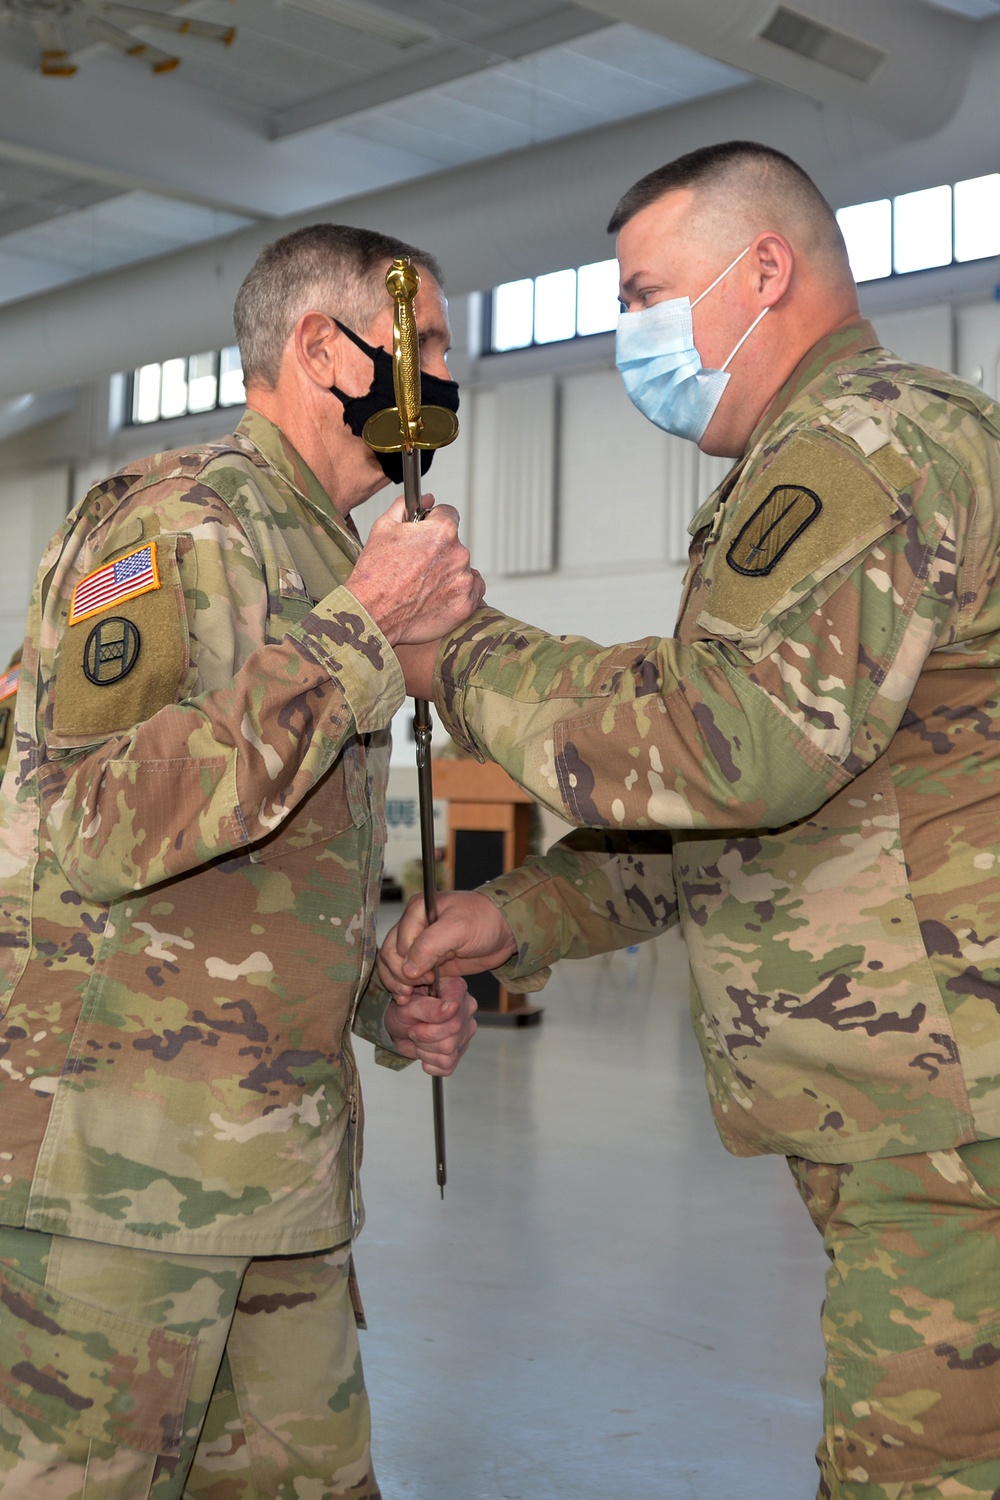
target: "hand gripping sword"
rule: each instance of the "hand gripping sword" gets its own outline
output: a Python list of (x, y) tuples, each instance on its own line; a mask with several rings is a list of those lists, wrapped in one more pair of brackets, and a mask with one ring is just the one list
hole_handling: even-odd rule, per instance
[[(386, 276), (386, 287), (394, 301), (393, 374), (396, 405), (371, 416), (363, 430), (363, 438), (375, 452), (401, 452), (406, 520), (418, 522), (425, 513), (421, 499), (420, 451), (447, 446), (458, 434), (458, 419), (452, 412), (438, 406), (422, 406), (418, 340), (413, 301), (420, 284), (419, 274), (406, 257), (394, 260)], [(428, 924), (437, 920), (432, 774), (430, 752), (432, 728), (428, 702), (416, 698), (414, 715), (424, 904)], [(436, 1173), (442, 1199), (447, 1178), (445, 1136), (443, 1079), (432, 1077), (432, 1088)], [(440, 972), (434, 967), (435, 991), (439, 990)]]

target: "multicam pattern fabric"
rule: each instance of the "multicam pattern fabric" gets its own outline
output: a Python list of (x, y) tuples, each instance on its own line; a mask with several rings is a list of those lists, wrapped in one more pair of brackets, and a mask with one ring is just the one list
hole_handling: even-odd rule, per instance
[(7, 671), (0, 677), (0, 780), (4, 773), (9, 759), (14, 737), (14, 708), (20, 677), (21, 648), (17, 647)]
[(835, 1166), (793, 1159), (790, 1163), (799, 1190), (822, 1236), (830, 1261), (822, 1323), (828, 1358), (824, 1387), (825, 1435), (817, 1453), (821, 1474), (819, 1500), (996, 1500), (1000, 1481), (1000, 1141), (986, 1141), (951, 1150)]
[(182, 1495), (203, 1500), (379, 1500), (370, 1457), (370, 1417), (359, 1352), (349, 1244), (321, 1254), (259, 1259), (186, 1256), (66, 1239), (0, 1225), (0, 1491), (11, 1500), (92, 1500), (179, 1500)]
[[(692, 551), (677, 635), (603, 649), (581, 638), (554, 638), (488, 610), (448, 637), (437, 660), (437, 704), (453, 737), (476, 753), (487, 753), (559, 815), (605, 832), (582, 834), (491, 887), (519, 938), (520, 952), (503, 972), (506, 983), (537, 986), (552, 959), (635, 941), (680, 920), (691, 961), (694, 1012), (716, 1119), (726, 1145), (739, 1155), (773, 1150), (829, 1163), (942, 1149), (1000, 1134), (1000, 513), (1000, 409), (959, 379), (897, 360), (861, 322), (817, 344), (769, 406), (740, 461), (694, 520)], [(642, 830), (642, 846), (629, 853), (626, 832)]]
[[(361, 1108), (349, 1028), (384, 1046), (385, 994), (369, 986), (380, 875), (391, 717), (404, 696), (399, 664), (381, 632), (344, 585), (361, 546), (301, 459), (272, 424), (251, 412), (231, 439), (216, 447), (157, 456), (121, 472), (90, 492), (48, 547), (29, 614), (13, 763), (4, 782), (0, 844), (0, 1221), (63, 1235), (188, 1253), (273, 1254), (320, 1249), (346, 1240), (361, 1221), (360, 1199), (350, 1205), (360, 1154)], [(155, 543), (159, 585), (68, 627), (70, 601), (78, 581), (149, 542)]]

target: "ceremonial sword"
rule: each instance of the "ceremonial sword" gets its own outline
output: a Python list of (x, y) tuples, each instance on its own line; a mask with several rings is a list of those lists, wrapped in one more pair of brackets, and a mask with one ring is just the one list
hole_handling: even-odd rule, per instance
[[(393, 377), (396, 406), (377, 413), (366, 422), (362, 436), (375, 452), (401, 452), (406, 520), (418, 522), (425, 513), (421, 496), (420, 452), (449, 445), (459, 432), (456, 414), (439, 406), (422, 406), (418, 335), (412, 303), (421, 282), (416, 269), (406, 257), (394, 259), (386, 276), (386, 286), (394, 302), (393, 351)], [(432, 728), (429, 703), (415, 698), (414, 717), (424, 906), (428, 924), (437, 921), (436, 880), (432, 775), (430, 751)], [(447, 1178), (445, 1140), (443, 1078), (433, 1076), (432, 1089), (436, 1175), (442, 1199)], [(440, 972), (434, 967), (434, 989), (440, 991)]]

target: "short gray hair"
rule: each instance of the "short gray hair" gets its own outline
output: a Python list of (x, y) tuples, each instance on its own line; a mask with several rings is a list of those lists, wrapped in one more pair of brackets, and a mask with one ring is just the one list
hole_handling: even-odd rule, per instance
[(434, 257), (389, 235), (353, 226), (322, 223), (298, 229), (265, 247), (239, 289), (234, 308), (234, 325), (246, 383), (275, 387), (284, 348), (300, 316), (311, 309), (326, 311), (357, 331), (365, 333), (388, 302), (383, 273), (386, 261), (405, 256), (443, 286), (442, 270)]

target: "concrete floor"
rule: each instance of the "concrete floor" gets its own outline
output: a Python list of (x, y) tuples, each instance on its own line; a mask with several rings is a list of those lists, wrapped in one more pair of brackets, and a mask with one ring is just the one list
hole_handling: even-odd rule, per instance
[(728, 1157), (714, 1132), (687, 1012), (685, 967), (680, 943), (670, 934), (636, 952), (562, 965), (544, 993), (545, 1018), (533, 1029), (482, 1029), (455, 1077), (446, 1084), (449, 1180), (443, 1204), (434, 1183), (430, 1083), (415, 1067), (398, 1076), (373, 1066), (370, 1049), (361, 1047), (368, 1119), (364, 1187), (369, 1222), (358, 1244), (357, 1265), (371, 1330), (361, 1338), (373, 1411), (375, 1464), (387, 1500), (809, 1500), (817, 1488), (813, 1450), (819, 1434), (822, 1353), (818, 1325), (825, 1257), (782, 1160)]

